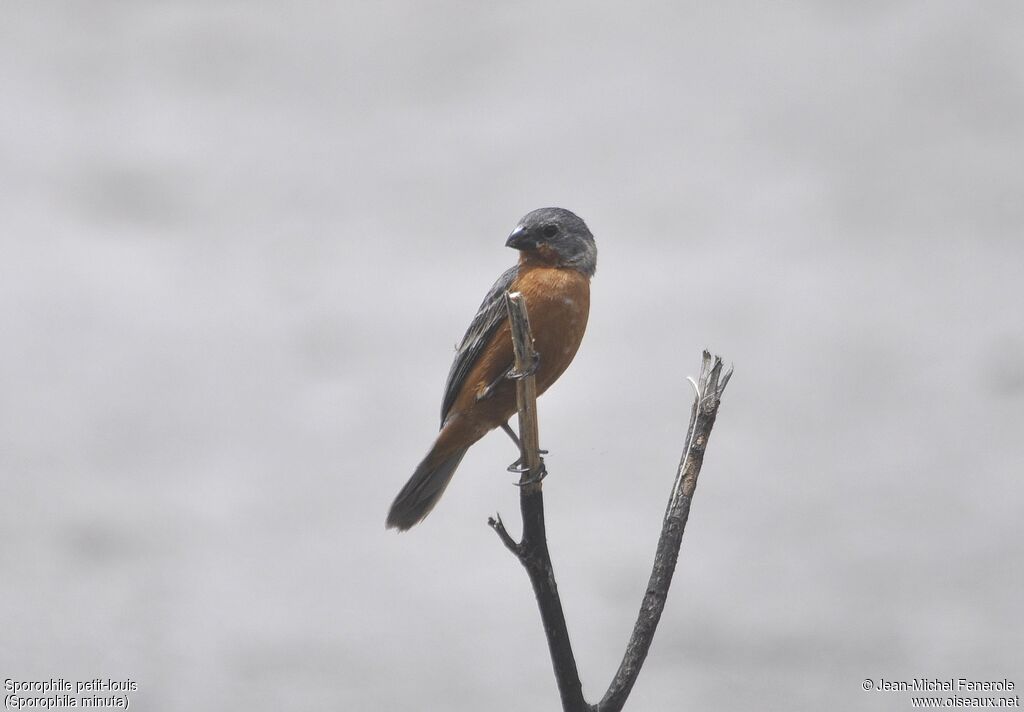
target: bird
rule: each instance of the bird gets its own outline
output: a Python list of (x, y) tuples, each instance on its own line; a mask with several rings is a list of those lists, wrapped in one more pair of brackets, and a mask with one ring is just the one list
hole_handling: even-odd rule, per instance
[(469, 448), (489, 432), (500, 426), (518, 446), (518, 440), (507, 421), (517, 411), (513, 348), (504, 297), (506, 292), (521, 292), (527, 308), (538, 359), (533, 370), (538, 396), (548, 389), (564, 372), (575, 356), (586, 330), (590, 304), (590, 282), (596, 270), (597, 250), (594, 237), (582, 219), (564, 208), (550, 207), (531, 211), (521, 218), (504, 244), (519, 251), (519, 261), (501, 275), (486, 294), (459, 345), (447, 377), (441, 409), (441, 429), (433, 445), (394, 500), (386, 519), (386, 527), (406, 531), (424, 519), (437, 504)]

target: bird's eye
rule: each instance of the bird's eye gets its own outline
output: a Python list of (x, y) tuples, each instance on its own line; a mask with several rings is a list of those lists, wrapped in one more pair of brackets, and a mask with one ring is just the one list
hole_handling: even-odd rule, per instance
[(546, 237), (553, 237), (558, 234), (558, 227), (555, 225), (548, 225), (543, 228), (543, 232)]

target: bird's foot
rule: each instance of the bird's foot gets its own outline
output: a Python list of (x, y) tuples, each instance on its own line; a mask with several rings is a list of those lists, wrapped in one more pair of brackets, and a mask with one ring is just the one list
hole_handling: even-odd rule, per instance
[(520, 474), (528, 471), (530, 469), (522, 464), (522, 458), (519, 458), (507, 467), (506, 470), (511, 473)]
[(522, 371), (517, 371), (513, 368), (507, 372), (505, 377), (510, 380), (521, 380), (535, 374), (539, 367), (540, 361), (540, 354), (535, 352), (534, 356), (533, 363)]
[[(529, 484), (540, 483), (547, 475), (547, 471), (543, 458), (541, 458), (539, 467), (537, 473), (534, 475), (514, 484), (517, 486), (523, 486)], [(530, 469), (522, 464), (522, 459), (520, 458), (510, 465), (506, 470), (510, 472), (520, 474), (528, 473)], [(546, 451), (538, 451), (542, 453), (546, 453)]]
[[(529, 468), (525, 467), (522, 462), (522, 457), (520, 457), (506, 468), (508, 472), (517, 473), (522, 473), (528, 471)], [(538, 449), (537, 452), (541, 456), (549, 454), (549, 450), (543, 449)], [(542, 464), (543, 466), (543, 458), (541, 458)]]

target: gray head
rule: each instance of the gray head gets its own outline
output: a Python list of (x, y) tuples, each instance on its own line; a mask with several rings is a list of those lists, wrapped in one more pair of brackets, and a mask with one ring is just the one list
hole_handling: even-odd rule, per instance
[(593, 236), (582, 219), (566, 209), (550, 207), (534, 210), (523, 217), (509, 236), (505, 244), (532, 256), (537, 256), (543, 261), (565, 267), (571, 267), (590, 277), (596, 272), (597, 249)]

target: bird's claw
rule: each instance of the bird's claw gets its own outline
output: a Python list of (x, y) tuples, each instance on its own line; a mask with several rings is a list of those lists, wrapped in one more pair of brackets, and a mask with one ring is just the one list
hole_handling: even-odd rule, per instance
[[(517, 486), (525, 486), (523, 485), (538, 483), (547, 476), (546, 466), (542, 457), (541, 459), (537, 474), (519, 482), (513, 483)], [(522, 464), (521, 458), (508, 466), (507, 471), (518, 474), (528, 473), (530, 469)], [(540, 450), (539, 453), (546, 453), (547, 451)]]
[(522, 371), (518, 371), (513, 368), (508, 371), (505, 377), (510, 380), (522, 380), (536, 373), (539, 367), (540, 361), (540, 353), (534, 353), (533, 363)]
[[(522, 458), (520, 457), (506, 468), (508, 472), (517, 473), (522, 473), (529, 470), (522, 463)], [(543, 449), (538, 449), (537, 451), (540, 456), (549, 454), (549, 450)], [(543, 457), (542, 459), (542, 467), (543, 465)]]
[(519, 458), (507, 467), (506, 470), (511, 473), (520, 474), (529, 471), (529, 468), (522, 464), (522, 458)]
[(526, 485), (540, 483), (547, 475), (546, 467), (542, 458), (538, 470), (538, 472), (534, 475), (514, 484), (517, 486), (521, 487)]

